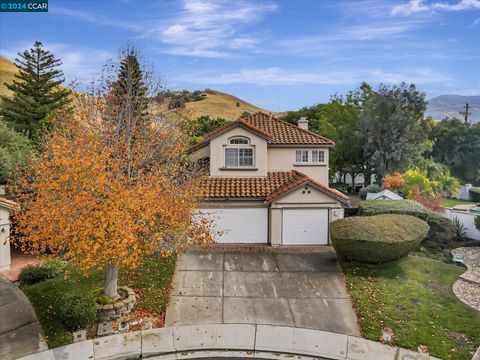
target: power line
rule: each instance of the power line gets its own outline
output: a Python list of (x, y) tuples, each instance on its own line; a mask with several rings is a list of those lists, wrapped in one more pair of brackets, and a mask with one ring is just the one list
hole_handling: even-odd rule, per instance
[(466, 124), (468, 124), (468, 118), (470, 114), (471, 116), (471, 112), (469, 112), (469, 105), (467, 102), (465, 105), (465, 109), (464, 111), (460, 111), (459, 113), (460, 115), (464, 115), (465, 123)]

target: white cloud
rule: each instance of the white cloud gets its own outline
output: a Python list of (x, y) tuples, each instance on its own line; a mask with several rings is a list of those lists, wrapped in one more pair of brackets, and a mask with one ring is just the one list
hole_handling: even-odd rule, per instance
[(253, 68), (219, 74), (218, 71), (214, 71), (186, 74), (182, 77), (177, 77), (176, 80), (182, 82), (206, 85), (215, 85), (242, 84), (263, 86), (274, 85), (305, 85), (309, 84), (324, 85), (346, 85), (357, 84), (363, 81), (378, 83), (397, 84), (403, 82), (419, 84), (438, 83), (444, 83), (453, 80), (448, 76), (437, 73), (430, 68), (410, 69), (405, 69), (398, 71), (388, 71), (376, 68), (338, 69), (323, 69), (320, 71), (302, 71), (290, 70), (278, 67), (270, 67), (268, 68)]
[(459, 11), (476, 9), (480, 9), (480, 0), (461, 0), (456, 3), (435, 2), (428, 4), (423, 1), (425, 0), (410, 0), (408, 3), (400, 4), (393, 7), (391, 11), (391, 15), (409, 15), (417, 13), (437, 10), (450, 11)]
[(263, 18), (266, 13), (273, 11), (278, 7), (272, 2), (237, 1), (233, 2), (209, 0), (210, 1), (184, 0), (182, 11), (165, 24), (153, 25), (145, 32), (145, 36), (159, 41), (171, 47), (162, 50), (167, 53), (186, 56), (215, 57), (225, 57), (230, 55), (232, 50), (247, 48), (254, 48), (258, 42), (246, 33), (243, 28), (247, 25)]

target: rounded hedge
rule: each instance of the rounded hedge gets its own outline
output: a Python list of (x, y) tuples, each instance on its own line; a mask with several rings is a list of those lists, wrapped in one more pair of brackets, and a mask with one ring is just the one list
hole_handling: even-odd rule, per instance
[(348, 260), (354, 260), (371, 263), (383, 263), (401, 258), (417, 247), (427, 235), (429, 231), (429, 225), (424, 221), (415, 217), (407, 215), (397, 215), (386, 214), (382, 215), (363, 217), (359, 216), (346, 218), (332, 222), (330, 226), (330, 232), (333, 245), (339, 257)]
[(428, 221), (429, 217), (429, 213), (427, 209), (423, 206), (417, 202), (413, 200), (367, 200), (360, 203), (359, 208), (358, 214), (362, 216), (370, 216), (384, 214), (394, 214), (411, 215), (419, 218), (423, 220)]
[(92, 294), (76, 293), (71, 293), (59, 300), (59, 309), (61, 320), (65, 327), (71, 331), (75, 331), (80, 329), (84, 329), (90, 326), (95, 321), (97, 310), (95, 299)]

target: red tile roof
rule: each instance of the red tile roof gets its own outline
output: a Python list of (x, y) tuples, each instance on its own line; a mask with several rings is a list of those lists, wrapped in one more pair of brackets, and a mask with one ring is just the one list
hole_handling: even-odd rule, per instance
[(293, 171), (277, 172), (268, 172), (267, 177), (261, 177), (221, 178), (207, 177), (203, 179), (200, 184), (200, 196), (207, 199), (218, 198), (259, 198), (264, 200), (270, 202), (289, 191), (297, 187), (307, 183), (327, 194), (343, 202), (348, 202), (349, 198), (336, 190), (330, 188), (311, 179), (305, 175), (297, 171)]
[(258, 112), (249, 116), (230, 123), (205, 135), (205, 140), (191, 148), (190, 151), (193, 151), (207, 145), (212, 138), (214, 138), (224, 131), (237, 126), (241, 126), (259, 134), (267, 138), (269, 144), (276, 145), (313, 145), (334, 146), (335, 142), (308, 130), (302, 129), (297, 126), (282, 120), (278, 119), (271, 114), (267, 114), (262, 112)]

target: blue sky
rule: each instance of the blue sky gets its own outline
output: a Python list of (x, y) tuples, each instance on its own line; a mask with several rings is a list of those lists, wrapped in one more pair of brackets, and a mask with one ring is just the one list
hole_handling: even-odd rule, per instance
[(303, 1), (271, 0), (200, 1), (122, 0), (49, 0), (49, 13), (0, 13), (0, 54), (12, 60), (18, 51), (29, 47), (37, 39), (64, 61), (63, 69), (68, 79), (76, 79), (85, 84), (98, 75), (102, 65), (108, 59), (118, 59), (119, 48), (132, 41), (154, 67), (169, 88), (194, 90), (208, 87), (230, 93), (273, 111), (282, 111), (327, 101), (332, 94), (342, 94), (358, 86), (360, 82), (397, 84), (402, 81), (414, 83), (430, 97), (446, 94), (480, 95), (480, 0), (400, 0), (396, 1), (376, 0), (339, 1), (333, 0)]

